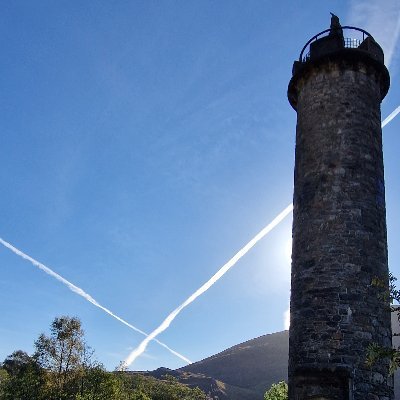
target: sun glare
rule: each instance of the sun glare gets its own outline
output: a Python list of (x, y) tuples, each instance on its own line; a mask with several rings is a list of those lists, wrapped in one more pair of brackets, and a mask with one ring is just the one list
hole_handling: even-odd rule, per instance
[(290, 265), (289, 266), (291, 265), (292, 258), (291, 260), (292, 252), (292, 238), (291, 238), (286, 242), (285, 247), (285, 258), (286, 262)]
[(284, 329), (287, 330), (289, 329), (290, 325), (290, 309), (288, 308), (284, 313)]

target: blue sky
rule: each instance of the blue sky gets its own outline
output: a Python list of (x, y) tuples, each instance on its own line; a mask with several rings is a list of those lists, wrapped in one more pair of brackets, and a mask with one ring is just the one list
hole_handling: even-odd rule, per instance
[[(95, 299), (138, 328), (150, 332), (238, 250), (292, 201), (296, 114), (285, 97), (294, 60), (309, 37), (329, 27), (330, 10), (340, 16), (343, 25), (356, 25), (369, 31), (384, 47), (392, 80), (390, 92), (382, 105), (383, 118), (400, 105), (399, 78), (400, 59), (398, 46), (400, 7), (396, 0), (279, 2), (265, 1), (43, 1), (15, 1), (2, 4), (0, 30), (2, 57), (0, 64), (1, 110), (0, 178), (2, 183), (0, 236), (91, 294)], [(284, 313), (288, 306), (290, 269), (286, 248), (291, 236), (291, 217), (287, 218), (214, 286), (180, 314), (159, 339), (195, 362), (240, 342), (284, 328)], [(17, 348), (32, 352), (34, 339), (59, 315), (76, 315), (82, 320), (88, 341), (107, 368), (113, 369), (143, 338), (2, 246), (0, 250), (0, 361)], [(400, 234), (399, 138), (400, 116), (384, 128), (384, 147), (390, 266), (393, 273), (400, 275), (400, 251), (397, 245)], [(133, 369), (176, 368), (183, 365), (182, 361), (152, 342), (144, 355), (134, 362)]]

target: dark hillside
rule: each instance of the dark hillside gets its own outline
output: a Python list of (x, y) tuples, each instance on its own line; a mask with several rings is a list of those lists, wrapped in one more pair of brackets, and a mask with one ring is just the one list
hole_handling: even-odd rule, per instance
[[(182, 383), (192, 387), (198, 386), (205, 392), (210, 394), (211, 398), (221, 400), (262, 400), (265, 392), (274, 383), (287, 379), (288, 345), (288, 330), (276, 333), (264, 335), (234, 346), (215, 355), (177, 370), (170, 370), (166, 368), (160, 368), (154, 371), (146, 373), (159, 379), (166, 375), (173, 375)], [(400, 374), (399, 370), (395, 375), (395, 390), (396, 398), (400, 398), (400, 385), (398, 385)], [(392, 322), (394, 331), (399, 332), (397, 319), (394, 314)], [(400, 346), (400, 337), (394, 337), (394, 346)]]
[[(265, 335), (248, 341), (232, 347), (222, 352), (198, 362), (194, 363), (183, 368), (180, 371), (206, 375), (240, 389), (250, 390), (253, 394), (253, 400), (262, 399), (265, 392), (272, 384), (287, 379), (288, 337), (288, 331)], [(240, 399), (235, 397), (229, 397), (233, 400)]]

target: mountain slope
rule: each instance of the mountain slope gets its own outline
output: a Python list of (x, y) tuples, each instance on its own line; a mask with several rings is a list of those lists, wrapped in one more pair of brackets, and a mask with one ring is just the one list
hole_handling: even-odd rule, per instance
[(233, 399), (250, 400), (254, 400), (255, 393), (253, 391), (236, 387), (200, 373), (195, 373), (178, 370), (172, 370), (162, 367), (154, 371), (140, 372), (130, 371), (129, 374), (138, 374), (146, 376), (151, 376), (157, 379), (165, 380), (167, 376), (173, 376), (181, 383), (191, 388), (198, 387), (206, 393), (210, 399), (216, 400), (229, 400)]
[[(228, 400), (247, 400), (246, 394), (253, 393), (252, 400), (262, 400), (265, 392), (274, 383), (287, 379), (288, 353), (288, 330), (262, 336), (234, 346), (222, 352), (198, 362), (189, 365), (177, 371), (182, 371), (211, 377), (230, 386), (226, 392)], [(394, 375), (395, 398), (400, 398), (400, 370), (397, 370)], [(392, 316), (393, 332), (400, 333), (400, 327), (395, 312)], [(395, 336), (392, 341), (395, 347), (400, 347), (400, 336)], [(207, 391), (204, 385), (203, 390)]]
[[(288, 345), (288, 331), (265, 335), (248, 341), (232, 347), (222, 352), (198, 362), (194, 363), (182, 368), (178, 371), (200, 374), (211, 377), (235, 388), (239, 395), (240, 390), (242, 389), (253, 394), (252, 400), (262, 399), (265, 392), (272, 384), (287, 379)], [(239, 400), (243, 398), (231, 393), (230, 400)]]
[[(166, 368), (162, 368), (146, 373), (160, 379), (167, 375), (173, 375), (182, 383), (192, 387), (199, 387), (213, 399), (224, 400), (262, 400), (265, 392), (274, 383), (287, 379), (288, 347), (288, 330), (276, 333), (264, 335), (234, 346), (215, 355), (177, 370), (170, 370)], [(396, 398), (400, 398), (400, 371), (396, 371), (394, 379)], [(393, 331), (399, 334), (400, 330), (396, 314), (392, 314), (392, 321)], [(395, 336), (393, 342), (396, 347), (400, 346), (400, 336)]]

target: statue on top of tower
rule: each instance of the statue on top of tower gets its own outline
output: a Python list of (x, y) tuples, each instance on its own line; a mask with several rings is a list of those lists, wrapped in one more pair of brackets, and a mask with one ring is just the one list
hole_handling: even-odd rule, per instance
[(343, 38), (343, 32), (339, 19), (340, 18), (331, 12), (331, 19), (330, 30), (331, 28), (329, 35), (334, 36), (339, 36)]

